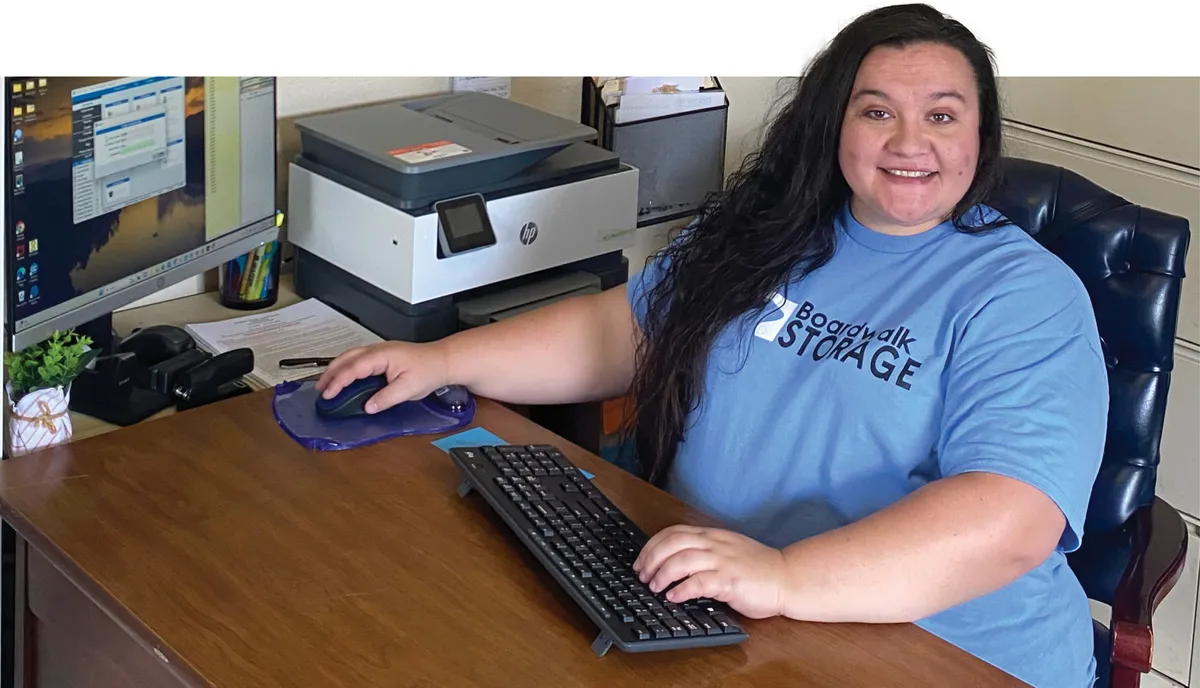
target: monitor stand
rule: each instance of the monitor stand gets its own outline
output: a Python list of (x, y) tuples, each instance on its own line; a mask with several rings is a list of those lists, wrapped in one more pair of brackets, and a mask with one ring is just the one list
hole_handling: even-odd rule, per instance
[(92, 342), (92, 348), (100, 351), (102, 356), (114, 353), (117, 339), (114, 329), (112, 314), (108, 313), (82, 325), (74, 328), (76, 333), (89, 337)]

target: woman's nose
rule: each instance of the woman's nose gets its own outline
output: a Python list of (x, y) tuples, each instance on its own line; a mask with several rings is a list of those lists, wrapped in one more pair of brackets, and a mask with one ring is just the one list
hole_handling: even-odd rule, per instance
[(914, 156), (927, 152), (929, 145), (927, 138), (919, 123), (911, 120), (900, 120), (894, 131), (888, 143), (888, 149), (899, 155), (908, 156)]

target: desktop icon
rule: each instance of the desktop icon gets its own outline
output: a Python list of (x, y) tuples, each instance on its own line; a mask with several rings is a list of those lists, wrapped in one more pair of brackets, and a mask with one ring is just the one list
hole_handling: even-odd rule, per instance
[(25, 299), (25, 291), (23, 290), (19, 290), (17, 296), (18, 294), (18, 302), (24, 303)]
[(32, 278), (38, 274), (38, 263), (32, 263), (29, 269), (29, 273)]
[(31, 80), (30, 80), (25, 83), (25, 90), (30, 91), (34, 90), (36, 86), (35, 87), (35, 82)]
[(17, 271), (17, 281), (21, 281), (25, 280), (26, 276), (26, 269), (23, 267), (19, 267)]
[(28, 250), (30, 255), (37, 253), (38, 249), (38, 239), (31, 239), (28, 243)]
[(23, 139), (23, 131), (19, 128), (15, 129), (13, 136), (14, 138), (14, 143), (20, 143)]
[(14, 166), (19, 168), (23, 166), (23, 151), (16, 151), (14, 154)]
[(29, 103), (25, 105), (26, 114), (31, 114), (35, 113), (36, 107), (34, 103)]
[(25, 243), (17, 243), (15, 246), (15, 254), (18, 259), (25, 257)]
[(23, 174), (15, 174), (14, 181), (16, 190), (21, 190), (24, 188), (23, 179)]
[(46, 88), (48, 84), (48, 80), (45, 78), (40, 78), (38, 81), (38, 87), (41, 88)]
[(13, 110), (13, 117), (18, 118), (22, 116), (23, 110), (21, 106), (15, 106)]
[(12, 89), (13, 94), (20, 94), (22, 91), (22, 84), (18, 82), (13, 84)]
[(21, 235), (24, 233), (26, 225), (25, 225), (24, 221), (17, 221), (15, 227), (17, 235)]
[(36, 284), (31, 286), (29, 291), (30, 297), (33, 299), (37, 298), (39, 292), (39, 288)]

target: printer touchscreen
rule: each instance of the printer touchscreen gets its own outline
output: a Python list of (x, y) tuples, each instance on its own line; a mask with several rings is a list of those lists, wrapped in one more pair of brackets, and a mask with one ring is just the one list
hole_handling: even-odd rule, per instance
[(496, 239), (482, 196), (475, 194), (436, 203), (435, 207), (439, 220), (439, 240), (443, 253), (448, 256), (496, 244)]

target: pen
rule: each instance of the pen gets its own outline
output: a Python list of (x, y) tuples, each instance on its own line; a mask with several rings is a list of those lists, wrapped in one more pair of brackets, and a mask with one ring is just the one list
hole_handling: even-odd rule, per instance
[(310, 357), (306, 358), (297, 358), (283, 359), (279, 361), (279, 369), (289, 369), (328, 366), (334, 359), (331, 357)]

